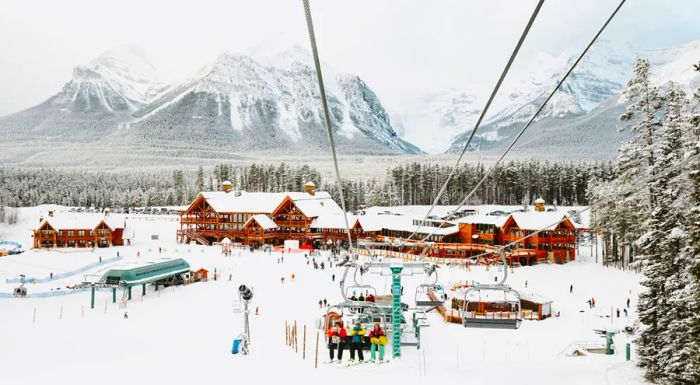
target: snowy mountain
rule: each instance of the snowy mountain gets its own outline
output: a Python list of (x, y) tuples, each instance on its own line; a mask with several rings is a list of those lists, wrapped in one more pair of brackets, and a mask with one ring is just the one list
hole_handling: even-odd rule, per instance
[(32, 140), (37, 138), (64, 141), (90, 141), (111, 133), (122, 122), (130, 119), (130, 114), (142, 108), (166, 88), (158, 79), (155, 70), (142, 51), (131, 47), (121, 47), (104, 53), (93, 60), (87, 65), (75, 67), (71, 78), (58, 93), (39, 105), (6, 117), (0, 118), (0, 132), (12, 139), (23, 141)]
[[(616, 109), (611, 107), (610, 101), (617, 101), (631, 74), (634, 60), (639, 57), (648, 57), (652, 62), (657, 80), (665, 82), (671, 80), (676, 81), (689, 89), (698, 85), (699, 77), (692, 70), (692, 64), (700, 55), (700, 41), (662, 50), (641, 50), (624, 43), (615, 43), (601, 39), (591, 50), (538, 117), (543, 126), (567, 126), (571, 132), (560, 134), (571, 138), (571, 143), (582, 145), (580, 138), (583, 128), (570, 123), (587, 121), (585, 115), (591, 114), (602, 127), (596, 127), (597, 133), (604, 129), (615, 134), (617, 122)], [(557, 57), (541, 54), (520, 70), (514, 70), (507, 78), (472, 143), (472, 149), (485, 150), (504, 147), (529, 119), (577, 56), (572, 50)], [(485, 103), (486, 95), (477, 95), (464, 90), (453, 90), (433, 97), (423, 103), (423, 109), (403, 118), (406, 129), (406, 137), (430, 152), (457, 152), (461, 150)], [(589, 146), (608, 145), (597, 140), (603, 137), (615, 140), (615, 135), (582, 135), (591, 138), (583, 144)], [(566, 154), (573, 149), (564, 142), (555, 150)], [(421, 132), (435, 132), (437, 137), (421, 138)], [(550, 138), (541, 135), (541, 142)], [(532, 147), (531, 152), (538, 152), (537, 147)], [(614, 150), (607, 157), (615, 156)]]
[[(216, 61), (187, 81), (167, 87), (157, 80), (156, 71), (140, 50), (122, 49), (106, 52), (85, 66), (75, 67), (72, 78), (59, 93), (40, 105), (0, 119), (0, 133), (8, 133), (9, 140), (28, 141), (51, 139), (67, 143), (98, 141), (103, 144), (117, 143), (125, 148), (154, 145), (163, 148), (219, 148), (231, 151), (286, 149), (301, 152), (318, 152), (326, 150), (328, 141), (320, 107), (318, 89), (309, 51), (299, 47), (294, 47), (283, 52), (257, 60), (247, 56), (224, 53)], [(334, 73), (327, 67), (325, 75), (333, 124), (340, 151), (357, 154), (421, 154), (420, 149), (400, 139), (392, 127), (389, 116), (376, 95), (358, 76)]]
[[(309, 52), (302, 48), (294, 47), (282, 53), (258, 61), (248, 56), (224, 53), (207, 69), (191, 80), (177, 87), (135, 114), (136, 120), (128, 124), (124, 134), (137, 140), (178, 141), (190, 140), (197, 144), (216, 145), (224, 144), (237, 150), (254, 149), (290, 148), (302, 151), (323, 150), (327, 147), (327, 136), (323, 122), (318, 90)], [(389, 116), (372, 90), (358, 76), (334, 73), (329, 69), (324, 73), (332, 119), (332, 125), (336, 133), (339, 147), (345, 151), (355, 153), (421, 153), (418, 148), (400, 139), (392, 127)]]

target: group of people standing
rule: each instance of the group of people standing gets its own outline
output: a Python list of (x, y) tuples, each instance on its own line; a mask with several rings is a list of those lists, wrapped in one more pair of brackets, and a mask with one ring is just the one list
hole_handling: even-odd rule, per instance
[[(359, 363), (364, 363), (364, 351), (366, 331), (364, 327), (360, 322), (356, 322), (348, 332), (345, 327), (342, 320), (338, 320), (327, 332), (329, 353), (331, 363), (335, 362), (341, 363), (344, 350), (349, 347), (350, 353), (350, 364), (354, 364), (356, 355)], [(381, 327), (380, 323), (376, 322), (369, 334), (371, 356), (370, 361), (379, 363), (384, 361), (385, 346), (388, 342), (385, 331)], [(337, 362), (335, 359), (335, 353), (337, 349)]]

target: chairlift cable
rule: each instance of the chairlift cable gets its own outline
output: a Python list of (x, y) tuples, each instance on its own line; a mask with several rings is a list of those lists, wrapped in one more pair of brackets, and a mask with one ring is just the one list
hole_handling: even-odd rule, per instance
[[(477, 184), (460, 203), (454, 211), (458, 211), (472, 196), (491, 174), (499, 164), (511, 150), (521, 137), (534, 121), (555, 94), (587, 53), (618, 12), (626, 0), (621, 1), (592, 39), (576, 60), (550, 93), (544, 101), (521, 130), (497, 161), (491, 166), (487, 172)], [(427, 239), (435, 233), (439, 227), (436, 227), (431, 233), (426, 236), (423, 240)], [(448, 222), (445, 218), (440, 225), (441, 226)]]
[(347, 215), (346, 207), (342, 185), (342, 181), (339, 169), (337, 157), (334, 137), (332, 129), (330, 115), (321, 68), (311, 12), (309, 0), (302, 0), (304, 8), (307, 26), (314, 62), (316, 75), (318, 83), (325, 124), (330, 144), (339, 194), (349, 245), (349, 249), (352, 250), (353, 246), (351, 233)]
[[(520, 50), (545, 0), (539, 0), (537, 5), (534, 10), (510, 57), (489, 97), (486, 104), (468, 138), (459, 156), (434, 200), (423, 220), (425, 223), (435, 207), (442, 197), (446, 190), (462, 160), (472, 140), (479, 128), (481, 123), (489, 109), (504, 80)], [(421, 224), (419, 224), (410, 236), (405, 240), (407, 241), (413, 238), (416, 234)]]

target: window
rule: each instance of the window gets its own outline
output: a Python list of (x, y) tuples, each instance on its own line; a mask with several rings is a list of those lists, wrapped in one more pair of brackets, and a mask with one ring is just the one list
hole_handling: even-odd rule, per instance
[(79, 230), (78, 233), (79, 236), (83, 236), (85, 235), (85, 231), (83, 230)]
[(69, 236), (69, 237), (74, 235), (74, 231), (72, 230), (68, 230), (67, 232), (67, 236)]

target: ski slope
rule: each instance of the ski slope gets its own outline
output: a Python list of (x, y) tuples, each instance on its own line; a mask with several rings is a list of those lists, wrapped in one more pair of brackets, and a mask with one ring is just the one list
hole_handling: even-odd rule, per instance
[[(342, 300), (338, 284), (343, 268), (314, 270), (301, 253), (285, 253), (284, 263), (276, 262), (282, 255), (236, 250), (231, 257), (222, 256), (219, 248), (175, 244), (176, 223), (171, 217), (133, 218), (129, 220), (137, 235), (132, 246), (71, 252), (34, 250), (0, 259), (0, 292), (10, 291), (17, 285), (5, 281), (21, 273), (40, 277), (72, 270), (118, 254), (127, 262), (167, 256), (187, 259), (193, 269), (203, 268), (221, 273), (218, 280), (154, 291), (150, 286), (144, 298), (139, 287), (133, 288), (133, 299), (125, 310), (111, 302), (111, 292), (97, 292), (96, 309), (90, 309), (90, 292), (48, 298), (0, 299), (0, 376), (2, 384), (164, 383), (175, 384), (248, 382), (252, 381), (294, 383), (354, 383), (378, 380), (412, 384), (444, 380), (456, 383), (504, 384), (520, 383), (557, 384), (643, 384), (640, 371), (624, 359), (625, 334), (616, 335), (617, 354), (570, 357), (563, 354), (573, 341), (601, 341), (592, 330), (612, 326), (620, 328), (634, 321), (634, 312), (627, 318), (606, 318), (612, 307), (622, 307), (629, 296), (634, 307), (640, 288), (640, 275), (599, 266), (589, 256), (567, 265), (541, 265), (515, 269), (507, 282), (515, 288), (552, 298), (554, 310), (562, 315), (543, 321), (525, 321), (519, 330), (466, 329), (459, 325), (446, 325), (436, 312), (429, 315), (431, 326), (423, 330), (421, 351), (404, 346), (401, 359), (380, 365), (368, 364), (350, 366), (322, 363), (329, 359), (322, 335), (319, 347), (319, 368), (314, 368), (317, 320), (326, 309), (319, 309), (318, 300), (325, 298), (332, 304)], [(255, 293), (250, 309), (259, 308), (259, 315), (251, 315), (251, 355), (230, 355), (231, 341), (242, 332), (242, 315), (232, 312), (239, 284), (253, 286)], [(439, 268), (439, 282), (448, 287), (452, 282), (470, 280), (489, 282), (503, 274), (496, 269), (447, 267)], [(307, 358), (302, 360), (302, 341), (297, 354), (285, 346), (284, 323), (297, 321), (300, 336), (307, 325)], [(36, 209), (23, 209), (18, 226), (1, 229), (3, 234), (27, 244), (26, 226), (34, 224)], [(48, 291), (81, 282), (80, 274), (52, 281), (28, 285), (29, 292)], [(379, 294), (387, 293), (390, 287), (386, 277), (364, 275), (365, 282), (375, 285)], [(423, 277), (405, 278), (405, 302), (411, 303), (416, 285), (423, 282)], [(595, 297), (597, 309), (589, 309), (586, 300)], [(85, 274), (102, 272), (107, 266), (100, 266)], [(159, 241), (150, 240), (150, 234), (159, 234)], [(582, 255), (591, 248), (581, 247)]]

